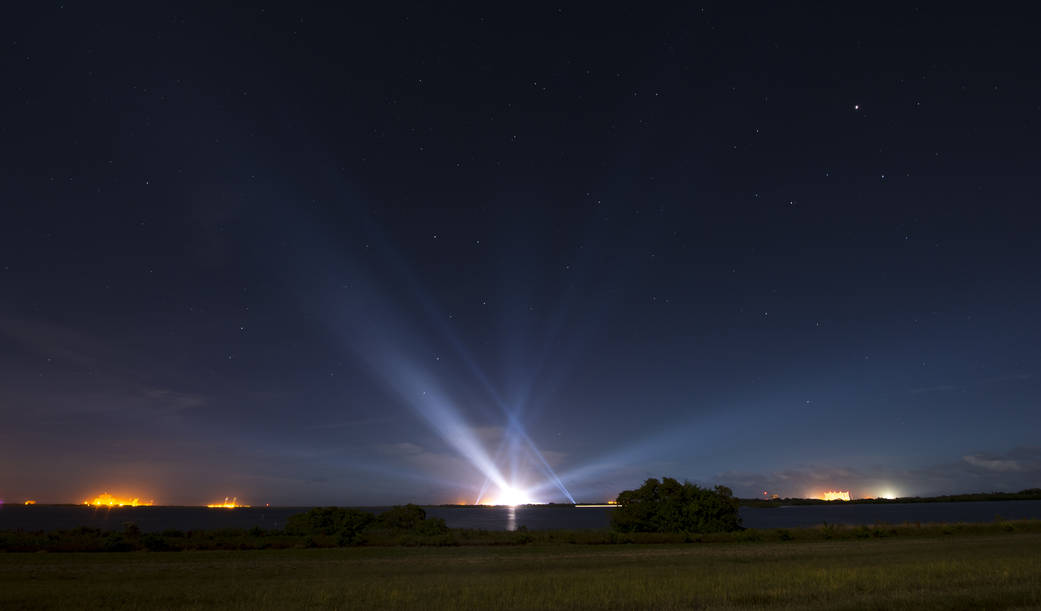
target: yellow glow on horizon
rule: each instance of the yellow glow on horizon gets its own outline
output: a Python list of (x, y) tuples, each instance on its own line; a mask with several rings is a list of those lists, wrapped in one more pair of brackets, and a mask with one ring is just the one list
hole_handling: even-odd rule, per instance
[(105, 493), (96, 497), (92, 500), (85, 500), (83, 504), (98, 507), (121, 507), (128, 506), (132, 507), (143, 506), (150, 506), (154, 504), (154, 501), (142, 501), (138, 498), (117, 498), (107, 493)]
[(206, 507), (211, 508), (224, 508), (228, 509), (239, 508), (247, 508), (251, 506), (242, 504), (237, 504), (237, 497), (232, 497), (229, 502), (229, 497), (225, 497), (223, 503), (219, 503), (207, 504)]
[(836, 500), (847, 501), (851, 500), (850, 490), (830, 490), (824, 492), (821, 498), (826, 501), (832, 501)]
[(27, 500), (23, 503), (26, 505), (34, 505), (38, 502), (35, 500)]

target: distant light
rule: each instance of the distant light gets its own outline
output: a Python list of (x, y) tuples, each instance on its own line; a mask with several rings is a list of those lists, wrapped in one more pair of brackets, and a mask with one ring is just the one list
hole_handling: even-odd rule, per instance
[(480, 504), (491, 506), (513, 506), (535, 504), (542, 504), (532, 499), (527, 491), (511, 487), (507, 487), (500, 490), (498, 495), (484, 499)]
[(859, 104), (855, 104), (853, 108), (855, 109), (853, 110), (859, 110), (860, 108)]
[(227, 509), (242, 508), (246, 508), (250, 507), (249, 505), (239, 504), (237, 502), (237, 497), (232, 497), (229, 501), (229, 497), (225, 497), (223, 503), (219, 503), (221, 502), (206, 505), (206, 507), (211, 508), (223, 508)]
[(36, 500), (27, 500), (23, 503), (26, 505), (34, 505), (36, 504)]
[(892, 490), (886, 490), (878, 493), (878, 498), (891, 500), (897, 498), (898, 495)]
[(831, 490), (823, 493), (823, 500), (828, 501), (840, 500), (843, 501), (851, 501), (851, 496), (848, 490), (835, 491), (837, 490)]
[(122, 499), (114, 497), (107, 493), (97, 496), (92, 500), (85, 500), (83, 504), (98, 507), (149, 506), (153, 505), (155, 501), (142, 501), (138, 498), (128, 498)]

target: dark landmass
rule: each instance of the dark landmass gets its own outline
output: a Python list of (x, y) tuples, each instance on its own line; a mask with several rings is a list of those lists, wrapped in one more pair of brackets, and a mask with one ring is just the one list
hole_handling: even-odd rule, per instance
[(170, 552), (212, 550), (251, 550), (356, 547), (446, 547), (473, 546), (678, 544), (706, 543), (746, 543), (934, 537), (1015, 533), (1041, 533), (1041, 520), (998, 520), (986, 523), (913, 523), (861, 526), (826, 524), (812, 527), (780, 529), (744, 529), (739, 531), (702, 534), (696, 533), (678, 533), (618, 532), (610, 530), (558, 530), (530, 531), (522, 527), (515, 531), (472, 529), (445, 529), (436, 524), (420, 523), (408, 528), (389, 528), (384, 526), (359, 530), (346, 537), (343, 530), (324, 533), (304, 534), (292, 530), (224, 529), (182, 531), (172, 529), (156, 533), (143, 533), (132, 523), (125, 523), (123, 530), (104, 530), (86, 527), (52, 531), (0, 531), (0, 552)]
[(827, 501), (820, 499), (792, 498), (770, 499), (739, 499), (740, 505), (747, 507), (760, 507), (764, 508), (797, 505), (833, 505), (866, 504), (932, 503), (949, 502), (1001, 501), (1020, 500), (1041, 500), (1041, 488), (1031, 488), (1016, 492), (1005, 492), (973, 493), (927, 497), (902, 497), (890, 499), (879, 498), (854, 499), (849, 501), (837, 500)]

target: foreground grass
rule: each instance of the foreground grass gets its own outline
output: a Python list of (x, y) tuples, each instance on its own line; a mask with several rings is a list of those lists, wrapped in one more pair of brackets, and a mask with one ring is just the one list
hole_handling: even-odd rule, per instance
[(305, 608), (418, 609), (707, 609), (722, 608), (861, 609), (1040, 608), (1041, 600), (1041, 534), (1023, 532), (942, 537), (672, 545), (536, 545), (505, 547), (361, 548), (104, 554), (0, 554), (0, 609), (112, 608), (269, 609)]

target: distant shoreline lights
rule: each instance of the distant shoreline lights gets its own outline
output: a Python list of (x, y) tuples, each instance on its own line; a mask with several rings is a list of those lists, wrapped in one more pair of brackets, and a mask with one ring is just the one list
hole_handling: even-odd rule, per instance
[(207, 504), (206, 507), (209, 508), (222, 508), (227, 509), (242, 508), (246, 508), (250, 507), (249, 505), (239, 504), (237, 502), (237, 497), (232, 497), (229, 501), (229, 497), (225, 497), (223, 503), (218, 502), (218, 503)]
[(120, 498), (114, 497), (108, 493), (104, 493), (91, 500), (85, 500), (83, 504), (96, 507), (123, 507), (128, 506), (132, 507), (143, 506), (153, 506), (154, 500), (142, 501), (138, 498)]
[(851, 501), (851, 495), (849, 490), (830, 490), (823, 493), (822, 499), (826, 501), (833, 501), (837, 500), (844, 501)]

